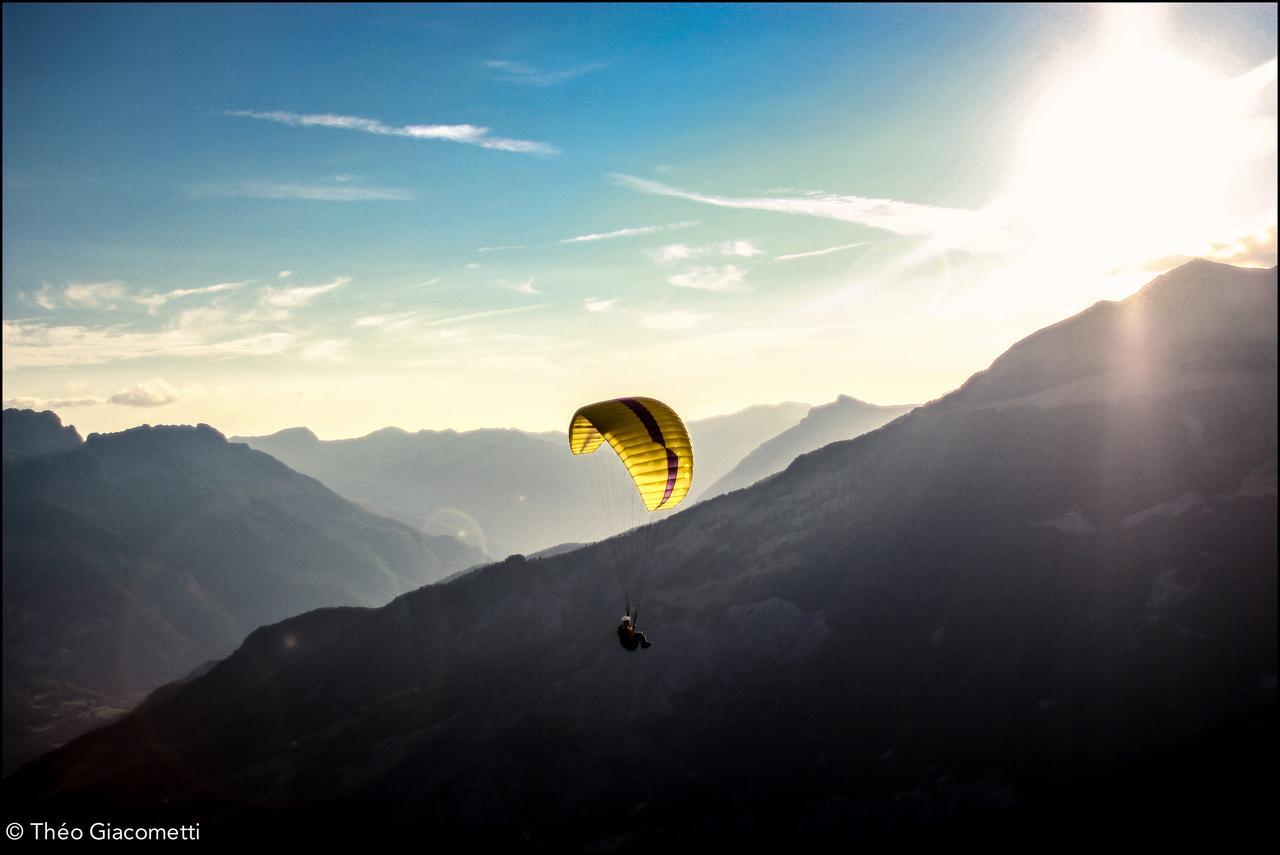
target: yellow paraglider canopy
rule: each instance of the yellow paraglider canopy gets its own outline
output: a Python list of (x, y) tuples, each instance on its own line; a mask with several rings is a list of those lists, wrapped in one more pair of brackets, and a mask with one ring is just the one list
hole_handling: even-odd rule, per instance
[(576, 455), (593, 453), (607, 440), (624, 463), (649, 511), (672, 508), (684, 499), (692, 483), (693, 467), (692, 445), (687, 430), (678, 415), (663, 403), (652, 398), (632, 397), (605, 401), (582, 407), (574, 414), (569, 431), (570, 449)]

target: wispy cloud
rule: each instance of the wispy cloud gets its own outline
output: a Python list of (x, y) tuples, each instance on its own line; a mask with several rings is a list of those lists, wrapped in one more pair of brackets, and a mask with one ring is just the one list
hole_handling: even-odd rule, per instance
[(703, 321), (709, 315), (686, 310), (675, 310), (651, 314), (643, 316), (641, 320), (645, 326), (655, 329), (667, 331), (673, 331), (693, 328)]
[(277, 278), (281, 279), (285, 279), (290, 277), (293, 275), (293, 271), (289, 270), (282, 270), (277, 274)]
[(178, 289), (167, 292), (140, 296), (135, 298), (138, 303), (148, 306), (153, 310), (172, 300), (199, 294), (216, 293), (234, 290), (248, 283), (242, 282), (226, 282), (198, 288)]
[(102, 282), (98, 283), (79, 283), (66, 286), (61, 297), (66, 305), (77, 308), (110, 308), (123, 297), (125, 292), (123, 284), (119, 282)]
[(404, 137), (426, 140), (439, 140), (477, 146), (488, 149), (543, 155), (554, 155), (560, 152), (548, 143), (490, 136), (489, 128), (467, 124), (452, 125), (434, 124), (393, 126), (374, 119), (331, 114), (300, 114), (284, 111), (258, 111), (236, 110), (226, 111), (226, 115), (270, 121), (298, 127), (323, 127), (350, 130), (379, 135)]
[(477, 248), (477, 252), (484, 253), (514, 251), (529, 249), (530, 247), (526, 245), (505, 245), (503, 246), (485, 246)]
[(353, 322), (353, 328), (362, 329), (384, 329), (397, 330), (406, 328), (412, 325), (419, 316), (419, 311), (408, 311), (383, 315), (371, 315), (362, 317)]
[(43, 283), (32, 296), (32, 300), (40, 307), (50, 311), (57, 308), (57, 302), (55, 290), (51, 284), (47, 283)]
[(263, 297), (263, 303), (268, 306), (284, 309), (296, 308), (307, 304), (320, 295), (334, 291), (352, 281), (350, 277), (338, 277), (332, 281), (322, 285), (289, 287), (283, 288), (268, 288)]
[(123, 282), (115, 281), (101, 282), (74, 283), (60, 287), (44, 281), (34, 292), (19, 295), (23, 302), (32, 303), (47, 311), (53, 311), (65, 307), (76, 309), (114, 310), (128, 297)]
[(651, 234), (687, 228), (700, 225), (700, 221), (689, 221), (669, 224), (628, 228), (605, 232), (582, 235), (560, 240), (560, 244), (567, 244), (605, 240)]
[(344, 353), (350, 341), (343, 339), (325, 339), (313, 343), (304, 347), (301, 352), (302, 359), (313, 362), (343, 362), (346, 358)]
[(619, 299), (586, 298), (583, 302), (583, 307), (587, 312), (596, 313), (603, 313), (613, 311), (619, 304)]
[(177, 393), (171, 386), (159, 378), (146, 382), (140, 382), (111, 396), (108, 402), (120, 405), (136, 407), (151, 407), (167, 405), (178, 400)]
[(551, 305), (550, 303), (541, 303), (534, 305), (517, 307), (469, 313), (438, 318), (424, 322), (422, 326), (441, 326), (479, 319), (533, 311)]
[(198, 197), (234, 197), (279, 200), (297, 200), (351, 202), (376, 201), (407, 201), (417, 198), (413, 192), (402, 188), (386, 187), (361, 187), (345, 185), (244, 182), (236, 185), (199, 185), (192, 188), (192, 194)]
[(514, 290), (518, 293), (526, 295), (537, 295), (541, 293), (533, 284), (534, 279), (529, 279), (518, 283), (514, 286)]
[(770, 211), (778, 213), (811, 216), (872, 227), (899, 235), (912, 237), (953, 238), (943, 243), (976, 250), (987, 250), (1003, 245), (1003, 241), (982, 217), (980, 212), (886, 199), (817, 193), (800, 196), (729, 197), (682, 190), (656, 181), (618, 173), (612, 177), (619, 184), (647, 194), (672, 197), (723, 208)]
[(7, 408), (11, 407), (20, 409), (43, 410), (96, 405), (101, 403), (98, 399), (89, 397), (53, 399), (43, 399), (28, 397), (17, 397), (3, 400), (3, 406)]
[(841, 252), (850, 249), (866, 245), (865, 241), (842, 245), (812, 251), (775, 256), (773, 261), (778, 262), (782, 262), (805, 258), (821, 256)]
[(406, 286), (401, 290), (405, 291), (411, 291), (428, 289), (444, 281), (442, 277), (437, 276), (429, 279)]
[(485, 62), (486, 66), (501, 73), (497, 79), (507, 82), (542, 87), (549, 87), (607, 67), (605, 63), (593, 63), (560, 70), (546, 70), (521, 62), (506, 60), (490, 60)]
[(300, 338), (295, 332), (279, 331), (236, 336), (196, 326), (178, 327), (155, 332), (136, 332), (117, 327), (93, 328), (77, 325), (51, 325), (40, 323), (3, 321), (3, 363), (6, 371), (27, 367), (100, 364), (141, 358), (192, 357), (207, 358), (280, 354), (295, 346)]
[(747, 258), (764, 254), (751, 240), (727, 240), (718, 243), (697, 247), (684, 244), (673, 244), (664, 246), (650, 252), (650, 256), (660, 263), (668, 263), (706, 257), (742, 257)]
[(745, 287), (744, 279), (746, 271), (734, 265), (722, 266), (699, 266), (679, 274), (668, 276), (666, 280), (669, 284), (680, 287), (717, 292), (727, 292), (739, 290)]

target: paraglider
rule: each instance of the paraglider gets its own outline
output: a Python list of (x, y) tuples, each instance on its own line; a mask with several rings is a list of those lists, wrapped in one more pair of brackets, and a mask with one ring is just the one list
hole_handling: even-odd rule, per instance
[(630, 652), (640, 648), (648, 648), (652, 645), (643, 632), (639, 631), (632, 622), (630, 615), (625, 615), (621, 618), (617, 633), (622, 647)]
[[(592, 454), (607, 441), (624, 465), (647, 513), (674, 508), (683, 501), (692, 484), (693, 468), (692, 444), (682, 420), (670, 407), (652, 398), (628, 397), (599, 402), (580, 408), (573, 416), (569, 431), (569, 444), (573, 455)], [(652, 525), (642, 525), (637, 532), (614, 538), (613, 560), (627, 603), (626, 612), (617, 629), (620, 644), (629, 651), (653, 645), (636, 626), (642, 583), (653, 545)], [(612, 496), (612, 483), (603, 486), (603, 496)], [(634, 613), (631, 607), (633, 595), (637, 607)]]
[(581, 407), (573, 416), (569, 433), (570, 449), (576, 455), (593, 453), (607, 440), (625, 465), (648, 510), (675, 507), (687, 494), (692, 482), (693, 466), (692, 446), (686, 428), (677, 414), (663, 403), (652, 398), (621, 398)]

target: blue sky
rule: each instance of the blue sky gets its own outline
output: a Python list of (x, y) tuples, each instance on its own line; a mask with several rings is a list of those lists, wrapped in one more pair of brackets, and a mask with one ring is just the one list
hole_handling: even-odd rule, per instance
[(1090, 6), (5, 6), (4, 11), (4, 400), (54, 410), (86, 432), (149, 422), (209, 422), (231, 435), (308, 424), (322, 436), (351, 436), (384, 426), (557, 428), (580, 403), (629, 393), (660, 397), (693, 418), (776, 400), (827, 401), (842, 392), (885, 404), (923, 401), (946, 392), (1027, 333), (1102, 298), (1120, 298), (1187, 255), (1269, 266), (1275, 258), (1275, 5), (1114, 8)]

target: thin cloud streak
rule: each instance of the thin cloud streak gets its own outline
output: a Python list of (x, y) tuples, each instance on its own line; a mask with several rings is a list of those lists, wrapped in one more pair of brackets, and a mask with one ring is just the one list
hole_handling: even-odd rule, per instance
[(546, 71), (524, 63), (506, 60), (489, 60), (484, 63), (489, 68), (506, 73), (496, 79), (506, 82), (541, 87), (550, 87), (607, 67), (605, 63), (593, 63), (572, 68), (555, 71)]
[(5, 408), (29, 409), (39, 411), (50, 409), (58, 409), (81, 406), (92, 406), (103, 402), (95, 398), (42, 399), (27, 397), (17, 397), (6, 399), (2, 402)]
[(812, 251), (782, 255), (777, 256), (772, 260), (776, 262), (782, 262), (805, 258), (822, 256), (840, 252), (850, 249), (866, 245), (866, 242), (858, 242)]
[(248, 282), (226, 282), (198, 288), (178, 289), (163, 293), (147, 295), (135, 298), (137, 302), (153, 309), (163, 305), (171, 300), (199, 294), (216, 293), (237, 289), (244, 286)]
[(651, 234), (693, 227), (702, 224), (698, 221), (688, 221), (669, 224), (627, 228), (606, 232), (582, 235), (560, 240), (560, 244), (568, 244), (606, 240)]
[(489, 136), (489, 128), (470, 124), (450, 125), (439, 124), (392, 126), (377, 120), (360, 117), (329, 114), (299, 114), (286, 111), (261, 111), (236, 110), (226, 111), (226, 115), (270, 121), (297, 127), (324, 127), (358, 131), (378, 135), (430, 140), (440, 140), (476, 146), (487, 149), (542, 155), (554, 155), (560, 152), (548, 143)]
[(200, 328), (178, 328), (155, 332), (129, 332), (116, 327), (97, 329), (74, 325), (51, 325), (4, 321), (3, 326), (3, 362), (5, 371), (27, 367), (101, 364), (142, 358), (225, 357), (280, 354), (292, 348), (299, 339), (297, 333), (280, 331), (222, 339), (209, 338)]
[(784, 214), (811, 216), (866, 226), (908, 237), (928, 237), (943, 242), (950, 248), (961, 248), (976, 251), (994, 251), (1006, 243), (989, 219), (979, 212), (886, 199), (828, 194), (815, 194), (798, 197), (730, 197), (686, 191), (648, 179), (616, 173), (612, 178), (616, 183), (647, 194), (671, 197), (723, 208), (768, 211)]
[(552, 303), (541, 303), (535, 305), (477, 312), (445, 317), (424, 322), (421, 326), (440, 326), (470, 320), (527, 312), (547, 307)]
[(192, 194), (197, 197), (240, 198), (253, 198), (275, 200), (294, 200), (352, 202), (375, 201), (409, 201), (417, 198), (412, 191), (400, 188), (357, 187), (345, 185), (274, 184), (268, 183), (246, 182), (238, 185), (228, 186), (202, 185), (192, 188)]
[(302, 306), (319, 296), (333, 291), (344, 286), (352, 281), (350, 277), (339, 277), (331, 282), (321, 285), (276, 289), (268, 289), (263, 298), (263, 304), (277, 308), (294, 308)]
[(352, 328), (363, 329), (387, 329), (396, 330), (405, 328), (412, 325), (420, 313), (416, 310), (385, 315), (377, 315), (363, 316), (352, 323)]

